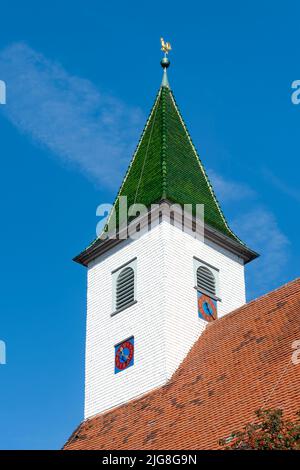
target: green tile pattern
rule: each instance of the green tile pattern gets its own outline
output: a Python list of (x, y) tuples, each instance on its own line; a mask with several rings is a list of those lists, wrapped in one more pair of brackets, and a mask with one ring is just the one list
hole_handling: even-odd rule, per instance
[[(142, 203), (148, 207), (152, 204), (158, 202), (163, 198), (179, 204), (204, 204), (204, 214), (205, 222), (222, 233), (240, 242), (228, 226), (204, 169), (197, 154), (181, 116), (173, 95), (170, 89), (166, 87), (161, 87), (137, 148), (118, 195), (119, 196), (127, 196), (128, 206), (134, 203)], [(118, 214), (118, 196), (114, 205)]]
[[(218, 231), (245, 246), (243, 242), (231, 231), (222, 212), (206, 173), (193, 144), (174, 98), (172, 91), (167, 87), (162, 86), (159, 91), (136, 150), (129, 166), (114, 204), (118, 222), (119, 204), (119, 196), (127, 196), (128, 207), (135, 203), (141, 203), (148, 207), (152, 204), (157, 203), (163, 199), (182, 205), (187, 204), (204, 204), (204, 222)], [(98, 240), (94, 240), (91, 246)]]

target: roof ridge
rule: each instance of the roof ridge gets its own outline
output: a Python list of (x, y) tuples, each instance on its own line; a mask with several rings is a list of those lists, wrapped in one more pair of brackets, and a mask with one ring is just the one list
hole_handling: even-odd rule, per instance
[[(162, 92), (159, 93), (159, 98), (155, 107), (153, 114), (153, 119), (152, 124), (150, 129), (150, 133), (149, 137), (145, 154), (143, 159), (143, 163), (140, 176), (139, 179), (136, 189), (134, 200), (134, 204), (135, 204), (137, 199), (140, 186), (143, 176), (145, 166), (147, 157), (152, 138), (152, 134), (154, 129), (157, 113), (157, 112), (159, 108), (159, 100), (160, 102), (162, 96)], [(152, 118), (152, 113), (151, 116)]]
[(188, 204), (196, 214), (196, 204), (202, 204), (205, 208), (205, 222), (218, 232), (234, 240), (244, 248), (248, 248), (231, 229), (224, 215), (203, 165), (191, 138), (176, 101), (172, 90), (163, 85), (159, 88), (156, 98), (126, 172), (118, 191), (103, 231), (84, 251), (91, 249), (106, 231), (112, 221), (112, 217), (116, 214), (116, 222), (119, 222), (120, 196), (126, 195), (129, 208), (137, 201), (147, 207), (167, 199), (182, 206)]
[(259, 302), (264, 300), (268, 297), (275, 294), (276, 293), (281, 290), (291, 286), (298, 283), (300, 284), (300, 277), (298, 277), (293, 280), (287, 282), (260, 296), (255, 298), (241, 306), (233, 310), (227, 314), (222, 317), (218, 319), (217, 323), (216, 322), (212, 322), (207, 325), (207, 328), (209, 328), (226, 319), (236, 314), (240, 311), (242, 311), (248, 308), (252, 305)]
[(247, 245), (231, 230), (223, 212), (220, 204), (217, 198), (210, 181), (203, 165), (201, 161), (198, 153), (196, 148), (190, 135), (186, 124), (182, 116), (178, 105), (173, 92), (170, 89), (170, 95), (174, 105), (176, 111), (182, 124), (184, 130), (187, 136), (195, 155), (200, 168), (204, 176), (207, 183), (208, 187), (215, 202), (220, 215), (224, 223), (228, 230), (238, 242), (245, 246)]
[[(156, 449), (217, 449), (219, 440), (229, 435), (237, 425), (241, 428), (253, 419), (255, 410), (268, 403), (268, 407), (283, 409), (291, 419), (295, 418), (299, 403), (297, 392), (300, 374), (299, 368), (291, 366), (290, 351), (291, 338), (295, 338), (299, 329), (298, 304), (300, 293), (298, 289), (292, 288), (291, 296), (296, 302), (288, 302), (286, 307), (275, 298), (271, 306), (267, 302), (257, 313), (252, 302), (246, 305), (250, 309), (245, 323), (243, 315), (232, 319), (231, 324), (236, 326), (229, 336), (223, 334), (222, 328), (218, 331), (207, 327), (187, 353), (185, 358), (167, 382), (105, 411), (99, 412), (85, 419), (67, 441), (63, 449), (111, 449), (116, 441), (120, 450), (128, 450), (137, 448)], [(270, 327), (265, 315), (274, 305), (273, 327)], [(300, 277), (279, 287), (275, 291), (295, 285), (299, 287)], [(134, 432), (124, 437), (123, 430), (127, 426)], [(244, 335), (254, 329), (254, 335)], [(284, 328), (284, 335), (277, 336)], [(212, 423), (208, 430), (206, 423)], [(259, 319), (257, 323), (256, 312)]]
[(159, 100), (161, 96), (162, 86), (158, 91), (153, 105), (147, 119), (137, 145), (131, 159), (126, 172), (123, 179), (116, 196), (110, 213), (104, 228), (103, 229), (100, 236), (98, 236), (85, 248), (87, 249), (93, 246), (98, 240), (104, 232), (106, 227), (108, 226), (114, 210), (117, 204), (121, 193), (127, 179), (130, 173), (131, 168), (138, 153), (140, 147), (149, 125), (156, 108), (159, 106)]
[(128, 401), (115, 406), (103, 412), (99, 412), (85, 419), (83, 423), (98, 417), (106, 415), (113, 412), (118, 408), (132, 404), (132, 402), (147, 398), (147, 395), (151, 394), (159, 390), (166, 388), (168, 388), (170, 383), (175, 379), (183, 364), (188, 359), (191, 352), (197, 345), (201, 340), (203, 341), (204, 336), (208, 331), (211, 327), (216, 326), (222, 321), (233, 316), (233, 314), (237, 314), (237, 312), (241, 311), (249, 307), (260, 300), (262, 300), (266, 297), (288, 286), (295, 284), (300, 283), (300, 277), (297, 278), (284, 284), (265, 294), (249, 302), (218, 319), (216, 322), (209, 323), (203, 332), (200, 336), (191, 347), (180, 365), (174, 372), (165, 384), (158, 386), (151, 390), (147, 392), (137, 396), (133, 398)]
[(161, 156), (162, 178), (162, 199), (166, 199), (167, 195), (167, 174), (166, 153), (167, 144), (166, 127), (166, 109), (165, 96), (168, 91), (171, 91), (168, 89), (167, 91), (166, 87), (161, 87), (161, 93), (162, 107), (161, 111), (162, 115), (162, 133)]
[(156, 98), (153, 106), (148, 116), (146, 123), (142, 132), (139, 140), (128, 167), (116, 197), (113, 207), (115, 206), (118, 200), (120, 194), (123, 188), (129, 174), (134, 161), (140, 147), (149, 125), (156, 108), (158, 106), (160, 97), (161, 95), (161, 88), (160, 88), (156, 96)]
[(294, 284), (300, 283), (300, 277), (296, 277), (296, 278), (283, 284), (264, 294), (260, 296), (253, 299), (247, 303), (242, 307), (239, 308), (242, 308), (248, 306), (265, 298), (270, 295), (275, 293), (282, 289), (286, 288)]

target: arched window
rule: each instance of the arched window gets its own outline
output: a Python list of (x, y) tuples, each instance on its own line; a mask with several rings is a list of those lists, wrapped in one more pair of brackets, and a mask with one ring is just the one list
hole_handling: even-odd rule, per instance
[(214, 296), (216, 295), (216, 282), (215, 277), (212, 271), (208, 268), (203, 265), (199, 266), (196, 273), (197, 281), (197, 289), (202, 290), (209, 295), (210, 294)]
[(134, 290), (135, 284), (134, 275), (135, 275), (133, 267), (127, 267), (122, 270), (118, 276), (116, 283), (116, 309), (117, 311), (125, 308), (133, 303), (135, 299), (135, 294)]

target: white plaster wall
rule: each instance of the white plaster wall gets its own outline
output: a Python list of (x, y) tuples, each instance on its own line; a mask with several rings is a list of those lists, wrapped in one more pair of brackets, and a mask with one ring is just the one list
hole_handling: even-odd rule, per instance
[(195, 285), (193, 260), (194, 256), (211, 265), (219, 270), (219, 289), (218, 296), (222, 299), (218, 304), (218, 317), (222, 317), (245, 303), (244, 261), (234, 255), (208, 243), (203, 243), (190, 235), (167, 223), (163, 222), (163, 229), (165, 265), (165, 270), (168, 274), (165, 278), (166, 300), (165, 318), (166, 364), (167, 376), (170, 378), (187, 354), (207, 324), (197, 316), (197, 293)]
[[(136, 241), (125, 241), (91, 264), (88, 271), (88, 290), (86, 360), (86, 378), (85, 417), (90, 416), (120, 404), (153, 388), (162, 385), (166, 380), (164, 328), (164, 311), (163, 266), (164, 262), (163, 247), (161, 240), (161, 225), (157, 227)], [(112, 271), (127, 262), (137, 255), (137, 303), (121, 312), (111, 317), (112, 309)], [(116, 375), (114, 372), (114, 345), (133, 335), (135, 339), (134, 365)]]
[[(207, 324), (197, 317), (197, 294), (194, 288), (193, 257), (195, 256), (219, 269), (220, 290), (219, 295), (222, 301), (218, 303), (218, 315), (222, 316), (245, 303), (244, 267), (241, 259), (211, 244), (201, 242), (165, 221), (137, 240), (123, 242), (90, 264), (88, 271), (88, 308), (87, 321), (85, 418), (119, 405), (167, 382), (184, 358)], [(137, 256), (137, 303), (112, 317), (112, 276), (110, 272)], [(133, 335), (135, 339), (135, 351), (134, 366), (114, 375), (114, 345)]]

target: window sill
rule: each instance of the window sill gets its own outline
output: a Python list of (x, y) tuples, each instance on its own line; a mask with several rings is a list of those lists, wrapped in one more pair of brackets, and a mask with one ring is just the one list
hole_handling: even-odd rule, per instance
[(129, 308), (137, 303), (137, 300), (134, 300), (134, 301), (127, 305), (117, 310), (112, 313), (111, 312), (111, 317), (112, 317)]
[(218, 297), (210, 293), (204, 289), (200, 289), (196, 286), (195, 285), (194, 289), (201, 293), (202, 293), (206, 295), (216, 301), (221, 301), (219, 302), (223, 301)]

